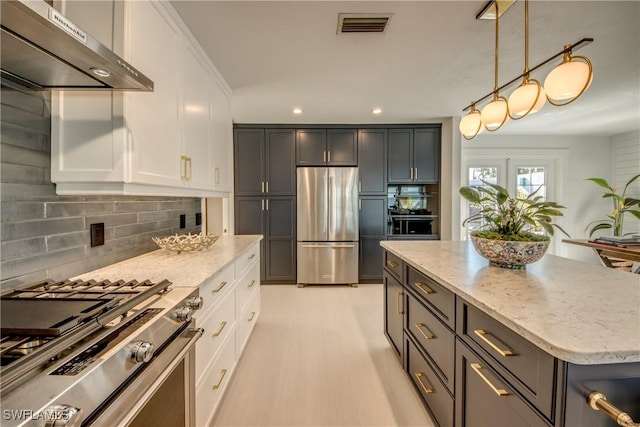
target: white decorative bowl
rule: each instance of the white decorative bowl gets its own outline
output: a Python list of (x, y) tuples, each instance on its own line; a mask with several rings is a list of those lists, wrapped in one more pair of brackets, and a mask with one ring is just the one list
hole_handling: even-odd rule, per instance
[(476, 237), (472, 235), (471, 240), (477, 252), (485, 258), (489, 260), (491, 264), (504, 268), (517, 269), (525, 269), (526, 265), (540, 260), (545, 253), (551, 241), (533, 241), (529, 242), (523, 241), (514, 241), (498, 240)]
[(175, 234), (164, 238), (152, 237), (152, 239), (160, 248), (165, 249), (179, 253), (182, 252), (199, 251), (207, 248), (214, 244), (218, 240), (219, 236), (187, 233), (182, 235)]

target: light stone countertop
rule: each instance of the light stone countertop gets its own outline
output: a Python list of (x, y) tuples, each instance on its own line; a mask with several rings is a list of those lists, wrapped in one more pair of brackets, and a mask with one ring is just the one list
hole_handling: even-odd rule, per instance
[(107, 280), (136, 280), (140, 281), (148, 279), (155, 283), (165, 279), (172, 282), (173, 286), (190, 287), (198, 287), (252, 247), (262, 239), (262, 235), (241, 235), (237, 236), (222, 236), (210, 247), (201, 251), (177, 253), (161, 249), (119, 262), (106, 267), (83, 274), (76, 277), (82, 279)]
[(477, 253), (470, 242), (448, 241), (382, 241), (382, 247), (400, 257), (416, 269), (439, 283), (550, 354), (562, 360), (577, 364), (599, 364), (640, 362), (640, 275), (616, 270), (547, 254), (540, 261), (528, 265), (526, 270), (512, 270), (495, 267)]

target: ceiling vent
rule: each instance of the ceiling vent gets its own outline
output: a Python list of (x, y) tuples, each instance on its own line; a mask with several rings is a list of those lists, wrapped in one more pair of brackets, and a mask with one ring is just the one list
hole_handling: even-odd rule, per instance
[(338, 17), (338, 23), (337, 34), (366, 33), (384, 33), (393, 14), (394, 13), (340, 13)]

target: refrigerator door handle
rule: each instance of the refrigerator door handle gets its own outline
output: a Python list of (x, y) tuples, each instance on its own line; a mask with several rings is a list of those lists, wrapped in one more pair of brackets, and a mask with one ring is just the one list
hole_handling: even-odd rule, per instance
[(336, 212), (335, 212), (334, 189), (334, 185), (335, 177), (331, 174), (329, 174), (328, 179), (328, 201), (329, 199), (328, 208), (328, 213), (329, 219), (328, 217), (329, 227), (329, 233), (335, 233), (335, 218)]

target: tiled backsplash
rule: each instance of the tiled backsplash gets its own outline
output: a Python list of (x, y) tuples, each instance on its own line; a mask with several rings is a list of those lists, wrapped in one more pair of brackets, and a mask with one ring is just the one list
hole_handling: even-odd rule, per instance
[[(201, 227), (195, 225), (195, 215), (201, 211), (200, 198), (106, 196), (58, 196), (50, 179), (50, 96), (47, 92), (22, 91), (18, 86), (2, 81), (0, 120), (1, 159), (0, 182), (1, 221), (0, 242), (0, 285), (4, 291), (19, 284), (45, 278), (64, 279), (157, 249), (150, 237), (190, 232), (199, 234)], [(105, 223), (105, 245), (91, 248), (90, 243), (90, 225), (94, 223)], [(180, 214), (186, 214), (186, 229), (179, 229)], [(144, 279), (144, 272), (134, 279)]]

